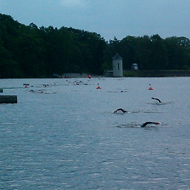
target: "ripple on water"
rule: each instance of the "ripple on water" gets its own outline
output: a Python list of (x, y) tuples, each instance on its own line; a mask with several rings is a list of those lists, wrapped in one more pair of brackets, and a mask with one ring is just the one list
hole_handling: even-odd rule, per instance
[[(2, 86), (12, 86), (12, 89), (6, 89), (7, 94), (17, 94), (19, 102), (14, 105), (1, 105), (0, 144), (0, 161), (1, 169), (0, 189), (123, 189), (188, 189), (190, 185), (190, 141), (189, 114), (190, 110), (189, 101), (189, 94), (185, 93), (190, 83), (190, 78), (122, 78), (121, 80), (112, 78), (99, 79), (95, 78), (87, 79), (34, 79), (2, 80)], [(145, 128), (140, 127), (145, 121), (157, 121), (161, 123), (157, 126), (151, 125)], [(113, 110), (121, 107), (127, 110), (126, 114), (121, 113), (113, 114)], [(161, 99), (165, 103), (159, 104), (151, 100), (153, 96)], [(150, 81), (154, 86), (154, 90), (150, 92), (146, 89)], [(30, 93), (31, 89), (44, 91), (44, 93)], [(27, 89), (19, 87), (28, 82), (30, 85)], [(102, 88), (97, 90), (97, 82)], [(49, 84), (45, 88), (43, 84)]]

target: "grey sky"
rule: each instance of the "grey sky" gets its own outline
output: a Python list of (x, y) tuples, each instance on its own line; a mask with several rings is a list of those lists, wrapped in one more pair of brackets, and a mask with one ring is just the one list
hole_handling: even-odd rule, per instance
[(14, 19), (23, 24), (28, 25), (33, 22), (35, 24), (39, 27), (44, 26), (46, 27), (51, 26), (59, 28), (63, 26), (67, 27), (71, 27), (97, 33), (107, 40), (113, 40), (114, 36), (120, 40), (129, 35), (136, 36), (151, 35), (158, 34), (163, 38), (174, 36), (184, 36), (190, 39), (190, 0), (0, 0), (0, 13), (11, 15)]

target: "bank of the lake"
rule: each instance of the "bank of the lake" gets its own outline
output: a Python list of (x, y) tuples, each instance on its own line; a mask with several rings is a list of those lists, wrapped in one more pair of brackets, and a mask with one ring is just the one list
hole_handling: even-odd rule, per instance
[(138, 70), (140, 71), (124, 71), (124, 77), (186, 77), (184, 76), (189, 77), (190, 75), (190, 71), (188, 70), (146, 70), (142, 71)]

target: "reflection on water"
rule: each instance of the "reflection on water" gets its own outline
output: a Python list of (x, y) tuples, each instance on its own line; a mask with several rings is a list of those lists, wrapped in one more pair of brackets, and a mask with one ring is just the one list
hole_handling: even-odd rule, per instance
[[(119, 79), (115, 78), (69, 79), (8, 79), (0, 80), (0, 87), (4, 87), (3, 94), (16, 94), (18, 98), (18, 104), (0, 104), (1, 111), (0, 120), (0, 167), (0, 189), (7, 189), (188, 189), (190, 185), (190, 123), (189, 119), (190, 105), (189, 94), (187, 90), (190, 85), (190, 78), (125, 78)], [(144, 128), (139, 127), (146, 121), (157, 121), (160, 125), (150, 125)], [(112, 113), (118, 108), (124, 108), (128, 113)], [(163, 103), (159, 104), (150, 98), (159, 97)], [(148, 89), (150, 82), (155, 90), (149, 91)], [(99, 84), (102, 89), (96, 89)]]

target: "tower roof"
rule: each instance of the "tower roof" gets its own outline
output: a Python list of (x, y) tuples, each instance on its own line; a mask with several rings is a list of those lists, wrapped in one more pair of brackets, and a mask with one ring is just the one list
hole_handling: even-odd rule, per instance
[(122, 60), (123, 59), (118, 53), (111, 59), (116, 60)]

